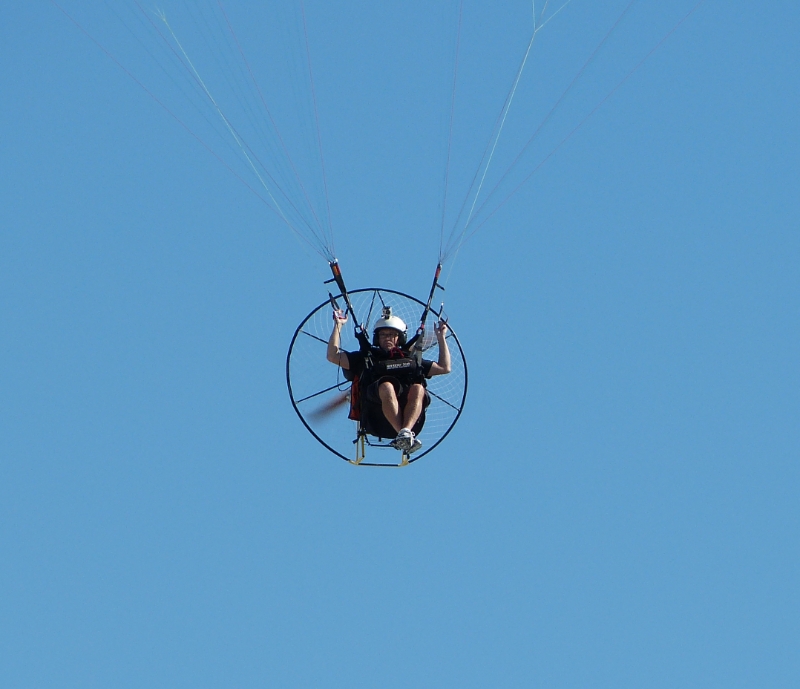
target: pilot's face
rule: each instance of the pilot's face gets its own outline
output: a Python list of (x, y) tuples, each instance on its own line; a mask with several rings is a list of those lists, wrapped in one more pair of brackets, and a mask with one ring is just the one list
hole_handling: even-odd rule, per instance
[(384, 351), (388, 351), (397, 346), (399, 335), (398, 331), (390, 328), (381, 328), (377, 333), (378, 344)]

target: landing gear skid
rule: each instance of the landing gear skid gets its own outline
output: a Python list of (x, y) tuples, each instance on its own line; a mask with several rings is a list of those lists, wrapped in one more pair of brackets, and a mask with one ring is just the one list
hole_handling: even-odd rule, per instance
[(365, 446), (366, 448), (365, 435), (360, 433), (354, 442), (356, 445), (356, 459), (352, 463), (356, 465), (360, 465), (365, 458)]
[[(374, 447), (389, 448), (392, 446), (380, 444), (375, 445), (367, 440), (367, 435), (363, 430), (359, 430), (359, 434), (353, 442), (356, 446), (356, 455), (354, 460), (347, 460), (354, 465), (375, 466), (377, 465), (373, 464), (363, 463), (366, 456), (366, 446), (370, 445)], [(394, 466), (401, 467), (408, 466), (410, 462), (410, 453), (406, 450), (401, 450), (401, 458), (399, 463), (395, 465), (391, 464), (381, 464), (377, 466)]]

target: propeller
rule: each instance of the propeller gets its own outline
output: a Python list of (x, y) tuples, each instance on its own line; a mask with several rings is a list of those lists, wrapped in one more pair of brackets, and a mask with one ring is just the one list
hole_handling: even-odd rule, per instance
[(335, 397), (307, 415), (310, 420), (319, 421), (327, 417), (349, 401), (351, 392), (347, 391), (335, 396)]

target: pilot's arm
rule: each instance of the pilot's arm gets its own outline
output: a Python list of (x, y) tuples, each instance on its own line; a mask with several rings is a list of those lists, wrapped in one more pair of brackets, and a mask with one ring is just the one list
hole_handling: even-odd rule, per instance
[(439, 352), (439, 357), (437, 362), (433, 362), (427, 376), (429, 377), (451, 373), (451, 357), (446, 339), (446, 335), (448, 330), (447, 325), (445, 321), (439, 321), (434, 328), (437, 337)]
[(333, 316), (334, 324), (333, 329), (328, 342), (327, 351), (327, 360), (339, 366), (344, 369), (350, 369), (350, 363), (346, 352), (340, 349), (341, 329), (348, 319), (346, 313), (341, 310), (335, 310)]

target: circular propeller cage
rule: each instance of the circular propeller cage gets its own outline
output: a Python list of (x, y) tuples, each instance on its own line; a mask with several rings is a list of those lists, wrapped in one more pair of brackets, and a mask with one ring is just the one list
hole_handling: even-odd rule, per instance
[[(318, 441), (336, 455), (349, 462), (363, 466), (400, 466), (400, 453), (384, 439), (365, 436), (366, 455), (357, 461), (359, 423), (348, 419), (350, 408), (349, 398), (351, 383), (345, 379), (342, 369), (326, 360), (327, 345), (333, 326), (331, 302), (326, 301), (311, 312), (295, 331), (288, 353), (286, 367), (287, 382), (292, 405), (305, 426)], [(448, 324), (447, 342), (451, 357), (451, 373), (430, 378), (426, 382), (431, 401), (426, 411), (425, 425), (418, 437), (423, 444), (422, 450), (410, 456), (409, 464), (429, 453), (440, 444), (457, 422), (466, 399), (468, 375), (465, 357), (457, 336)], [(408, 338), (412, 338), (426, 305), (416, 298), (393, 290), (370, 288), (348, 292), (354, 310), (371, 341), (373, 324), (380, 318), (383, 307), (390, 306), (393, 315), (401, 318), (409, 327)], [(433, 327), (440, 314), (432, 308), (426, 321), (422, 345), (424, 359), (438, 361), (439, 349)], [(341, 330), (341, 346), (344, 351), (358, 351), (358, 346), (351, 317)], [(340, 305), (345, 305), (341, 296), (336, 296)]]

